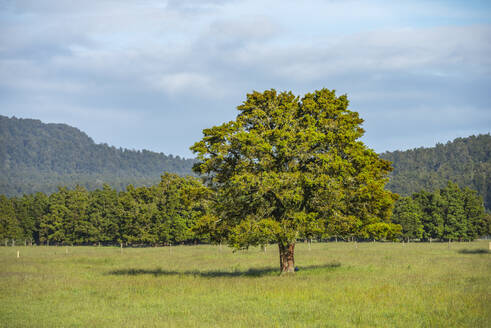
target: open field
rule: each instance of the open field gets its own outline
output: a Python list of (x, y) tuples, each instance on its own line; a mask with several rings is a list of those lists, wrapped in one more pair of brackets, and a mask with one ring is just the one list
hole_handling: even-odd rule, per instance
[[(221, 252), (217, 246), (185, 246), (158, 248), (125, 248), (122, 255), (117, 247), (0, 247), (0, 326), (5, 327), (354, 327), (489, 327), (491, 320), (491, 254), (487, 251), (488, 241), (469, 243), (426, 243), (422, 244), (364, 243), (329, 243), (313, 244), (310, 252), (306, 244), (297, 244), (296, 263), (300, 270), (293, 276), (278, 277), (279, 260), (277, 247), (270, 246), (265, 254), (258, 249), (234, 253), (224, 246)], [(16, 251), (20, 250), (20, 258), (16, 258)]]

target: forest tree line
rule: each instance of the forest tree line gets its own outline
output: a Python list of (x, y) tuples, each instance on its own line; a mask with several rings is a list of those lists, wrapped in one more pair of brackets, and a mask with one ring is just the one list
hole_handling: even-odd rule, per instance
[[(165, 245), (183, 243), (227, 242), (227, 236), (217, 231), (211, 234), (209, 227), (214, 224), (208, 202), (212, 193), (198, 178), (165, 173), (158, 185), (136, 188), (130, 185), (123, 191), (118, 191), (107, 185), (93, 191), (89, 191), (79, 186), (73, 189), (62, 188), (48, 196), (40, 192), (19, 197), (7, 197), (0, 194), (0, 240), (10, 245), (14, 242), (42, 245), (120, 245)], [(393, 213), (393, 224), (383, 222), (362, 226), (352, 225), (349, 220), (328, 219), (327, 233), (298, 237), (305, 239), (326, 239), (333, 238), (365, 240), (471, 240), (490, 233), (491, 216), (484, 210), (482, 199), (476, 192), (467, 188), (460, 189), (457, 184), (449, 183), (446, 187), (433, 192), (421, 191), (409, 197), (402, 197), (396, 202)], [(200, 229), (206, 224), (208, 229)]]
[(131, 184), (135, 186), (151, 186), (159, 183), (162, 172), (169, 172), (181, 175), (192, 175), (191, 167), (196, 160), (144, 150), (133, 150), (118, 148), (104, 144), (97, 144), (88, 136), (78, 129), (65, 124), (45, 124), (38, 120), (11, 118), (0, 115), (0, 193), (9, 196), (20, 196), (31, 193), (42, 192), (50, 194), (57, 191), (59, 186), (65, 186), (72, 189), (78, 185), (90, 190), (100, 189), (106, 183), (119, 191), (124, 189)]
[[(0, 115), (0, 193), (10, 197), (39, 192), (50, 194), (57, 191), (59, 186), (65, 186), (72, 190), (78, 185), (90, 190), (102, 189), (104, 182), (119, 191), (125, 190), (128, 185), (139, 186), (151, 186), (159, 183), (161, 172), (175, 173), (182, 176), (194, 174), (191, 169), (196, 159), (183, 159), (178, 156), (166, 155), (145, 150), (139, 151), (112, 147), (105, 144), (97, 144), (88, 136), (76, 128), (63, 124), (45, 124), (38, 120), (11, 118)], [(403, 196), (408, 196), (421, 190), (434, 190), (445, 187), (448, 181), (453, 181), (462, 187), (468, 187), (476, 191), (483, 198), (486, 209), (491, 211), (491, 136), (486, 134), (457, 139), (434, 147), (381, 153), (381, 157), (392, 162), (393, 170), (386, 188)]]
[(427, 241), (436, 240), (472, 240), (482, 236), (486, 236), (490, 234), (491, 228), (491, 215), (485, 212), (482, 199), (477, 192), (466, 187), (462, 189), (455, 183), (449, 182), (446, 187), (431, 192), (422, 190), (407, 197), (400, 197), (395, 204), (392, 221), (402, 227), (401, 238), (408, 240), (423, 240)]
[(408, 196), (421, 190), (434, 190), (446, 187), (448, 181), (452, 181), (463, 187), (468, 187), (476, 191), (483, 198), (486, 209), (491, 211), (491, 137), (490, 133), (452, 140), (444, 144), (440, 143), (434, 147), (426, 148), (419, 148), (403, 151), (386, 152), (381, 154), (382, 158), (390, 160), (394, 169), (389, 175), (390, 179), (385, 188), (404, 196)]
[(138, 187), (128, 186), (125, 191), (119, 192), (107, 185), (100, 189), (89, 191), (79, 186), (72, 190), (63, 187), (49, 196), (40, 192), (33, 194), (10, 198), (0, 195), (0, 240), (11, 239), (49, 245), (57, 244), (82, 245), (99, 244), (110, 245), (122, 243), (126, 245), (151, 245), (190, 242), (197, 238), (191, 229), (198, 218), (204, 215), (207, 189), (194, 177), (180, 177), (174, 174), (165, 174), (159, 184), (149, 187)]

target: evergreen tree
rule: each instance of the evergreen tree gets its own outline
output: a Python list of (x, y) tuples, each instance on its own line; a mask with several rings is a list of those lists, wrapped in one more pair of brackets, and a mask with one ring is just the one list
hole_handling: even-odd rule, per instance
[(348, 100), (346, 96), (337, 97), (334, 91), (323, 89), (306, 95), (301, 100), (290, 92), (278, 93), (274, 90), (249, 93), (245, 102), (238, 107), (239, 113), (236, 120), (203, 131), (204, 137), (190, 148), (198, 155), (199, 162), (194, 166), (196, 172), (207, 176), (207, 183), (216, 193), (215, 209), (219, 218), (229, 230), (228, 243), (235, 248), (244, 248), (271, 240), (279, 244), (280, 266), (282, 272), (293, 272), (295, 240), (300, 236), (314, 233), (319, 230), (325, 231), (330, 218), (336, 215), (345, 217), (354, 216), (361, 220), (362, 227), (390, 219), (394, 196), (384, 188), (390, 165), (358, 140), (364, 132), (360, 126), (363, 121), (356, 112), (348, 110)]
[(95, 243), (97, 240), (97, 229), (88, 218), (87, 211), (89, 203), (89, 194), (85, 188), (78, 186), (73, 190), (66, 191), (65, 205), (67, 209), (66, 216), (64, 217), (65, 225), (65, 242), (72, 244), (74, 243), (79, 244), (84, 244)]
[(439, 239), (443, 238), (444, 226), (444, 205), (439, 190), (431, 192), (423, 190), (418, 193), (413, 194), (412, 197), (419, 206), (422, 212), (421, 221), (423, 228), (422, 238), (425, 240)]
[(410, 197), (401, 197), (396, 203), (394, 209), (393, 222), (402, 226), (402, 237), (407, 240), (416, 239), (421, 239), (424, 231), (422, 221), (423, 213), (421, 208), (417, 202)]
[(119, 229), (118, 238), (118, 242), (125, 244), (129, 244), (133, 243), (138, 242), (139, 238), (139, 231), (137, 219), (140, 214), (140, 208), (135, 198), (136, 192), (135, 188), (130, 184), (125, 191), (120, 193), (119, 197), (118, 212), (118, 225)]
[(444, 227), (443, 238), (447, 240), (461, 240), (467, 238), (467, 226), (468, 228), (466, 213), (464, 207), (464, 195), (457, 185), (456, 183), (449, 182), (446, 188), (441, 189), (440, 193), (442, 195), (444, 207)]
[(191, 177), (182, 178), (174, 174), (165, 173), (161, 178), (161, 182), (156, 189), (160, 198), (158, 202), (159, 212), (162, 218), (162, 228), (159, 230), (162, 237), (161, 242), (183, 242), (191, 240), (195, 238), (194, 233), (195, 225), (206, 213), (206, 200), (209, 195), (209, 190), (205, 188), (198, 179)]
[(474, 239), (486, 235), (488, 231), (484, 230), (485, 224), (485, 214), (483, 202), (482, 198), (477, 194), (477, 192), (466, 187), (462, 190), (464, 201), (464, 209), (467, 221), (467, 227), (466, 227), (468, 239)]
[(118, 241), (119, 230), (118, 225), (118, 218), (117, 216), (120, 211), (118, 208), (119, 204), (117, 191), (106, 184), (104, 184), (102, 189), (96, 190), (91, 193), (89, 206), (87, 210), (87, 214), (91, 225), (96, 228), (97, 243), (98, 242), (105, 244), (116, 244)]
[(68, 191), (66, 188), (60, 188), (58, 192), (49, 196), (48, 201), (48, 205), (46, 213), (42, 217), (39, 224), (40, 229), (39, 234), (41, 243), (51, 244), (56, 243), (58, 244), (63, 243), (72, 243), (73, 241), (67, 235), (66, 219), (69, 215), (69, 211), (65, 204), (66, 204), (66, 198)]
[(3, 195), (0, 195), (0, 239), (2, 242), (7, 240), (9, 241), (22, 239), (23, 235), (23, 232), (16, 215), (14, 204), (14, 200), (9, 199)]

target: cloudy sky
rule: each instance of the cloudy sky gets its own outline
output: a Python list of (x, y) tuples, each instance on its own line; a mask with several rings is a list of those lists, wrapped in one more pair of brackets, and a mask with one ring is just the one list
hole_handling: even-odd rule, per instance
[(193, 156), (188, 147), (201, 138), (202, 129), (236, 118), (236, 108), (252, 90), (262, 91), (266, 89), (290, 90), (299, 95), (324, 87), (348, 94), (352, 110), (358, 111), (365, 120), (365, 143), (378, 152), (432, 145), (459, 137), (489, 132), (491, 125), (491, 1), (432, 1), (266, 0), (0, 0), (0, 114), (69, 124), (83, 130), (96, 141), (132, 149), (145, 149), (188, 157)]

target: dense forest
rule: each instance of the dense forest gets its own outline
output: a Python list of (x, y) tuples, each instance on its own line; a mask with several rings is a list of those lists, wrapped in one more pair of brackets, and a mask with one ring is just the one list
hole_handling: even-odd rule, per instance
[[(139, 151), (111, 147), (106, 144), (97, 144), (84, 133), (77, 129), (64, 124), (45, 124), (38, 120), (11, 118), (0, 115), (0, 193), (9, 196), (19, 196), (36, 192), (51, 193), (57, 191), (60, 185), (72, 189), (78, 185), (90, 190), (101, 189), (104, 183), (122, 192), (128, 185), (139, 186), (151, 186), (159, 183), (162, 172), (169, 172), (181, 175), (192, 175), (192, 166), (195, 160), (143, 150)], [(462, 187), (468, 187), (477, 191), (483, 199), (487, 210), (491, 211), (491, 136), (488, 134), (461, 138), (430, 148), (420, 148), (404, 151), (384, 152), (382, 158), (392, 161), (394, 169), (390, 176), (390, 180), (386, 187), (390, 190), (404, 196), (423, 190), (433, 191), (446, 186), (450, 180)]]
[(38, 120), (11, 118), (0, 116), (0, 193), (9, 196), (18, 196), (38, 192), (51, 193), (57, 191), (58, 186), (64, 186), (72, 190), (77, 184), (91, 190), (101, 188), (105, 182), (118, 190), (123, 190), (129, 184), (136, 186), (149, 186), (159, 183), (162, 172), (170, 172), (182, 175), (191, 174), (191, 170), (194, 160), (166, 155), (145, 150), (138, 151), (112, 147), (105, 144), (97, 144), (83, 132), (65, 124), (45, 124)]
[[(190, 176), (192, 165), (197, 161), (146, 151), (137, 151), (111, 147), (105, 144), (95, 144), (92, 139), (77, 129), (64, 124), (45, 124), (37, 120), (0, 117), (0, 195), (0, 236), (0, 240), (46, 244), (109, 244), (154, 245), (196, 242), (226, 242), (228, 237), (224, 231), (220, 231), (209, 208), (210, 191), (198, 178)], [(393, 224), (380, 223), (348, 229), (332, 220), (321, 235), (300, 237), (324, 239), (333, 238), (368, 240), (471, 240), (490, 233), (491, 216), (485, 212), (483, 197), (489, 209), (490, 199), (489, 187), (491, 138), (490, 134), (457, 139), (444, 145), (439, 143), (436, 147), (383, 153), (382, 157), (392, 161), (394, 168), (388, 188), (403, 195), (396, 203), (393, 213)], [(178, 174), (165, 173), (161, 176), (167, 170)]]
[(197, 178), (180, 176), (173, 174), (165, 174), (158, 185), (134, 188), (131, 184), (123, 191), (119, 192), (107, 185), (93, 191), (88, 191), (79, 185), (73, 189), (61, 188), (50, 195), (39, 193), (10, 198), (0, 195), (0, 241), (5, 239), (40, 244), (70, 244), (85, 245), (97, 243), (108, 244), (156, 245), (191, 241), (196, 238), (192, 230), (195, 221), (206, 213), (206, 189)]
[(457, 184), (450, 182), (444, 188), (438, 189), (432, 192), (422, 190), (407, 197), (402, 197), (396, 202), (392, 219), (393, 223), (401, 225), (402, 229), (400, 236), (408, 241), (416, 239), (429, 241), (437, 239), (442, 240), (471, 240), (481, 236), (488, 235), (491, 230), (491, 215), (484, 212), (483, 202), (481, 197), (477, 195), (476, 191), (466, 188), (460, 189)]
[(381, 154), (382, 158), (392, 161), (394, 170), (390, 175), (390, 180), (386, 187), (392, 191), (405, 196), (424, 190), (432, 191), (445, 187), (450, 180), (462, 187), (468, 187), (478, 192), (483, 198), (487, 211), (491, 210), (491, 136), (487, 134), (462, 138), (458, 138), (445, 144), (439, 144), (431, 148), (420, 148), (404, 151), (385, 152)]
[[(149, 187), (129, 187), (119, 192), (107, 185), (93, 191), (78, 186), (72, 190), (61, 188), (50, 196), (39, 192), (34, 194), (8, 198), (0, 194), (0, 241), (6, 245), (30, 243), (49, 245), (113, 245), (121, 243), (125, 245), (166, 245), (180, 243), (211, 242), (234, 242), (213, 218), (209, 204), (211, 193), (196, 177), (183, 177), (173, 174), (164, 174), (159, 184)], [(432, 193), (422, 192), (401, 199), (396, 203), (393, 220), (395, 224), (377, 223), (346, 230), (344, 221), (329, 220), (326, 232), (314, 236), (302, 237), (320, 239), (340, 238), (348, 240), (471, 240), (490, 233), (491, 215), (485, 213), (481, 197), (467, 188), (461, 189), (455, 184), (449, 183), (447, 187)]]

